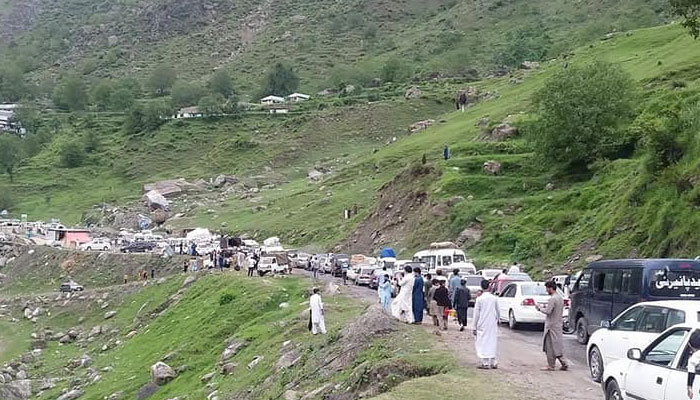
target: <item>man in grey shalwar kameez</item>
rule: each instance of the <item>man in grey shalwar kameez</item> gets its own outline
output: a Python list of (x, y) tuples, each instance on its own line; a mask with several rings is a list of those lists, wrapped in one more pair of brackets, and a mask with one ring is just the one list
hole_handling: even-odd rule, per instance
[(557, 286), (553, 281), (549, 281), (545, 285), (547, 291), (550, 296), (546, 308), (539, 305), (536, 306), (538, 310), (546, 315), (543, 342), (543, 350), (546, 354), (548, 366), (541, 369), (544, 371), (554, 371), (557, 358), (561, 365), (561, 370), (564, 371), (568, 370), (568, 363), (563, 354), (563, 316), (564, 300), (557, 291)]

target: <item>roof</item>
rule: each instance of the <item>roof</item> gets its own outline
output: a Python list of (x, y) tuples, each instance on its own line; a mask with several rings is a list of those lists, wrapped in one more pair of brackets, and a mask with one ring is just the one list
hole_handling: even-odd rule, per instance
[(310, 95), (299, 93), (293, 93), (286, 97), (291, 98), (297, 97), (300, 98), (310, 98)]
[(177, 112), (180, 114), (186, 114), (184, 113), (190, 114), (194, 114), (199, 113), (198, 107), (194, 106), (190, 107), (186, 107), (182, 108)]
[(261, 101), (275, 101), (284, 102), (285, 99), (282, 97), (271, 95), (269, 96), (267, 96), (261, 99)]

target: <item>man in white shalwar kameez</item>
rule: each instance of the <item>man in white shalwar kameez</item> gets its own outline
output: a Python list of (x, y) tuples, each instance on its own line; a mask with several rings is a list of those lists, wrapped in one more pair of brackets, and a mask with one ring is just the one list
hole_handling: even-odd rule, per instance
[(414, 322), (414, 318), (412, 308), (413, 296), (414, 276), (411, 267), (407, 266), (405, 269), (405, 276), (399, 282), (400, 289), (399, 293), (393, 301), (391, 305), (391, 311), (393, 316), (403, 322), (411, 324)]
[(313, 288), (313, 294), (310, 299), (311, 319), (312, 326), (311, 329), (313, 336), (319, 333), (326, 334), (325, 322), (323, 312), (324, 307), (318, 288)]
[(486, 290), (488, 287), (488, 282), (484, 280), (481, 285), (483, 292), (476, 300), (474, 311), (474, 333), (476, 336), (475, 344), (477, 356), (480, 360), (479, 369), (497, 369), (497, 345), (498, 335), (499, 313), (497, 298)]

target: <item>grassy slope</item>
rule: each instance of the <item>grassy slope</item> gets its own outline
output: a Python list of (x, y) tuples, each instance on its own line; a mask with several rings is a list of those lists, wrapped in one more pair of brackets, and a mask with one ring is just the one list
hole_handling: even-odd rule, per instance
[[(130, 398), (150, 379), (148, 367), (166, 355), (172, 353), (167, 363), (173, 367), (188, 366), (173, 382), (160, 388), (152, 399), (166, 399), (175, 396), (192, 399), (205, 398), (208, 392), (199, 377), (214, 370), (226, 339), (232, 337), (247, 340), (249, 344), (232, 359), (239, 366), (232, 376), (215, 375), (212, 381), (219, 393), (239, 393), (245, 398), (281, 398), (287, 383), (302, 380), (302, 385), (294, 390), (311, 390), (330, 382), (345, 385), (364, 381), (360, 374), (378, 366), (399, 363), (422, 375), (441, 373), (454, 367), (454, 359), (446, 352), (432, 348), (429, 335), (422, 330), (403, 326), (397, 332), (372, 343), (341, 371), (327, 371), (330, 375), (325, 379), (315, 370), (342, 337), (341, 330), (360, 314), (364, 308), (359, 302), (340, 295), (325, 298), (329, 336), (312, 337), (306, 329), (306, 319), (297, 317), (304, 308), (304, 297), (309, 281), (297, 278), (267, 279), (248, 279), (230, 274), (214, 274), (200, 279), (160, 316), (153, 318), (148, 316), (180, 287), (182, 276), (170, 277), (165, 283), (148, 286), (136, 293), (112, 294), (108, 301), (118, 314), (107, 322), (101, 317), (104, 312), (93, 302), (74, 303), (53, 309), (50, 317), (41, 317), (34, 330), (50, 325), (55, 332), (77, 326), (87, 331), (97, 324), (118, 330), (118, 335), (106, 334), (80, 348), (77, 344), (61, 345), (50, 341), (41, 358), (41, 362), (31, 366), (30, 375), (58, 376), (69, 358), (88, 353), (94, 359), (93, 370), (99, 371), (108, 366), (113, 370), (99, 373), (103, 376), (98, 382), (86, 385), (84, 398), (101, 398), (122, 390)], [(16, 350), (28, 345), (25, 341), (33, 325), (23, 320), (2, 337), (13, 345), (0, 354), (0, 363), (18, 354)], [(282, 344), (288, 340), (300, 350), (301, 361), (294, 367), (279, 373), (274, 372), (275, 362), (285, 350)], [(45, 392), (42, 398), (53, 398), (68, 382), (59, 382), (56, 388)], [(222, 293), (230, 293), (235, 297), (232, 303), (220, 306), (219, 299)], [(255, 356), (265, 356), (255, 368), (247, 369), (247, 365)], [(129, 340), (123, 337), (133, 328), (139, 333)], [(461, 382), (473, 383), (474, 375), (460, 377)], [(278, 306), (287, 301), (290, 307), (283, 309)], [(385, 382), (389, 390), (393, 385), (390, 379)], [(110, 350), (99, 350), (107, 342)], [(424, 352), (430, 352), (431, 357), (425, 357)], [(124, 343), (114, 344), (118, 338)], [(85, 319), (78, 323), (79, 315)]]

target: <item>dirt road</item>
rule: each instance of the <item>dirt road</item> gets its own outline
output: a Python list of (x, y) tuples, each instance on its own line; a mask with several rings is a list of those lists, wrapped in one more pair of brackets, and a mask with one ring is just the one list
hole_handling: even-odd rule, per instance
[[(542, 326), (526, 326), (523, 330), (511, 331), (504, 324), (499, 331), (499, 370), (477, 371), (482, 374), (497, 375), (515, 398), (523, 398), (531, 400), (548, 399), (587, 400), (603, 400), (602, 388), (590, 379), (585, 359), (585, 346), (579, 345), (571, 335), (565, 336), (565, 353), (571, 364), (570, 371), (544, 372), (540, 370), (546, 363), (542, 347)], [(454, 352), (460, 365), (466, 368), (475, 368), (477, 361), (474, 346), (474, 338), (470, 329), (460, 332), (455, 322), (451, 321), (448, 332), (441, 331), (439, 335), (435, 334), (435, 340)], [(322, 275), (318, 278), (323, 281), (333, 281), (341, 286), (341, 291), (366, 302), (377, 301), (376, 292), (367, 288), (350, 285), (343, 286), (341, 281), (326, 275)], [(428, 319), (424, 319), (423, 329), (433, 334), (435, 330)], [(301, 273), (309, 276), (309, 273), (295, 270), (295, 274)]]

